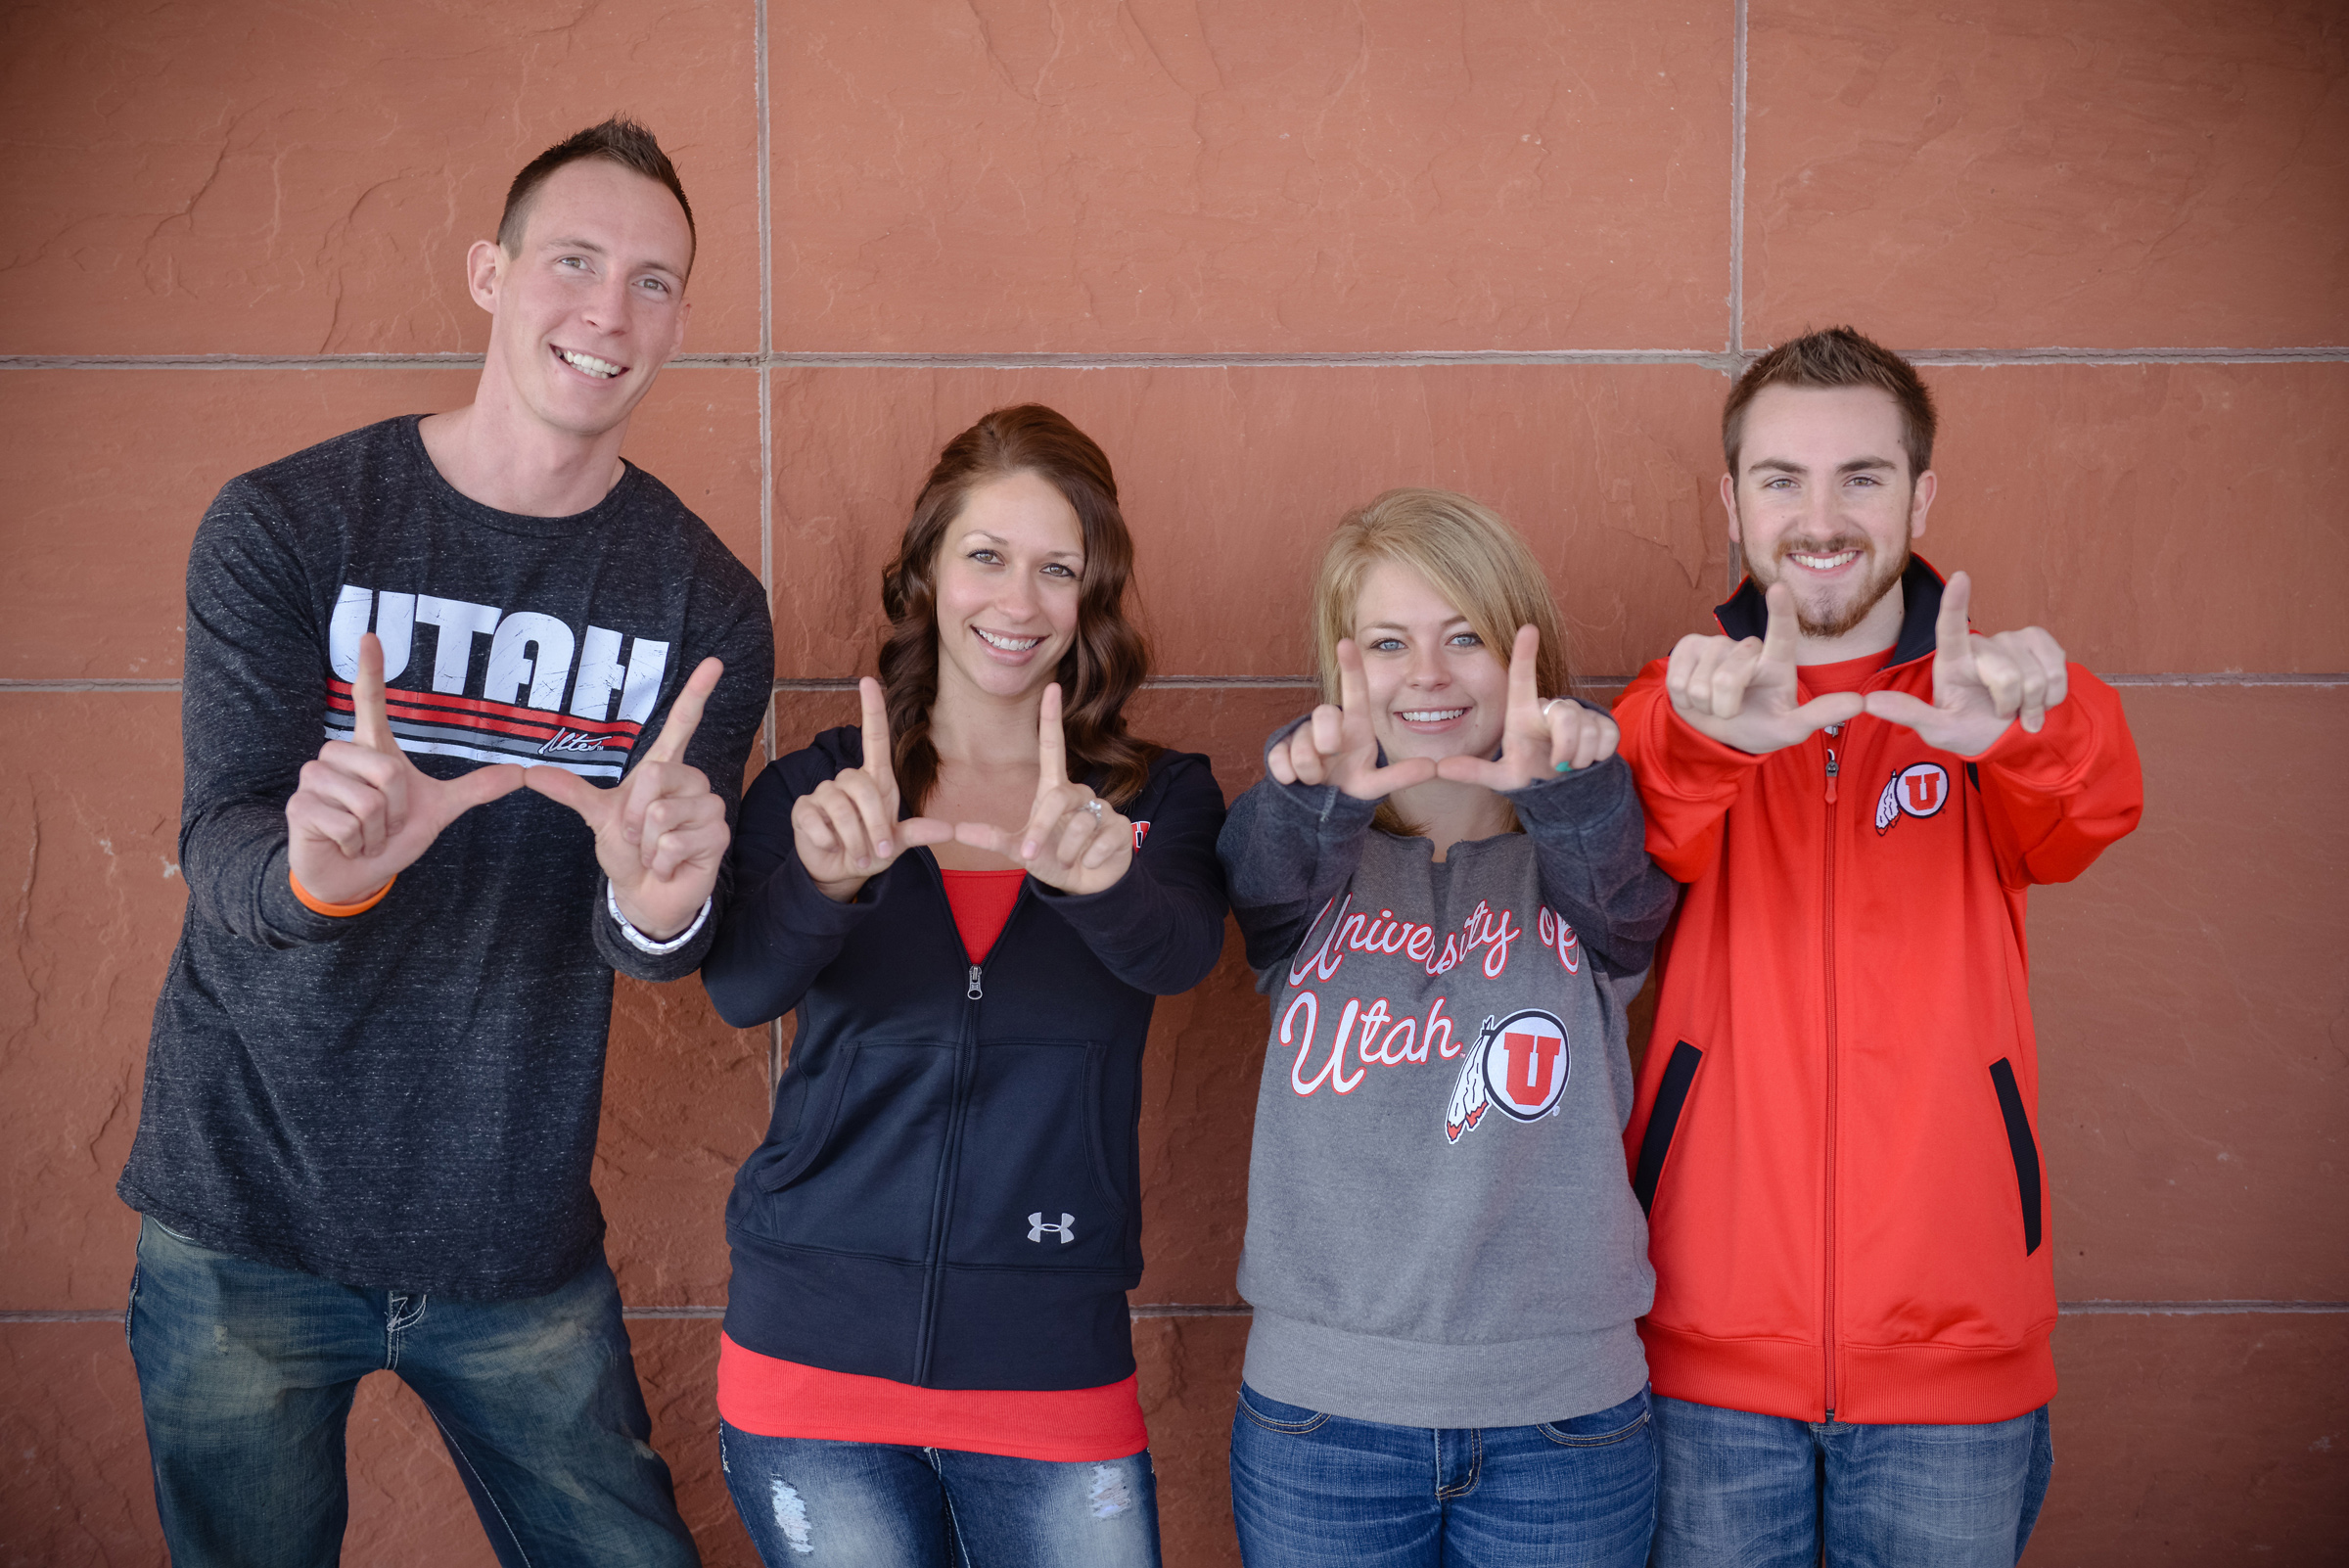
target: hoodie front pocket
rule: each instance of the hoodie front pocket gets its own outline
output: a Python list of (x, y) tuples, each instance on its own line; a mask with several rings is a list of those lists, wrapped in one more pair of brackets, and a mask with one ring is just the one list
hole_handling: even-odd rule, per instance
[(917, 1262), (927, 1255), (936, 1193), (952, 1113), (955, 1048), (947, 1043), (864, 1041), (854, 1044), (839, 1067), (828, 1115), (807, 1121), (793, 1150), (760, 1177), (770, 1198), (761, 1208), (760, 1232), (784, 1243)]
[(1099, 1046), (1088, 1042), (997, 1042), (981, 1046), (964, 1121), (947, 1252), (950, 1263), (979, 1266), (1114, 1268), (1123, 1255), (1128, 1203), (1122, 1185), (1108, 1169), (1103, 1140)]

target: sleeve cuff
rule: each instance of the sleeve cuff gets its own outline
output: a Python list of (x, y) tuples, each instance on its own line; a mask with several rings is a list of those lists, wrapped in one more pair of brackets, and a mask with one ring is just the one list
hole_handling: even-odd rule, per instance
[(707, 899), (694, 919), (684, 931), (673, 939), (657, 942), (634, 927), (622, 912), (617, 902), (616, 891), (607, 879), (606, 885), (608, 912), (624, 940), (637, 950), (650, 955), (667, 955), (679, 950), (693, 939), (708, 920), (713, 906), (713, 899)]

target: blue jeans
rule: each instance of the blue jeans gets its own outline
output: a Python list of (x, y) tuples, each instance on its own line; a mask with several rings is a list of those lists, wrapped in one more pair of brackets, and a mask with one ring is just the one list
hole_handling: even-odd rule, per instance
[(2052, 1454), (2048, 1407), (2002, 1422), (1960, 1425), (1815, 1423), (1658, 1397), (1655, 1414), (1662, 1455), (1662, 1485), (1654, 1568), (1816, 1568), (1822, 1550), (1829, 1568), (2013, 1568), (2030, 1537), (2051, 1474)]
[(174, 1568), (309, 1568), (336, 1563), (347, 1515), (344, 1432), (358, 1380), (372, 1370), (395, 1370), (433, 1414), (502, 1565), (583, 1563), (692, 1568), (699, 1556), (674, 1505), (669, 1470), (654, 1452), (613, 1274), (601, 1257), (568, 1283), (536, 1299), (477, 1302), (358, 1288), (202, 1248), (148, 1219), (142, 1224), (125, 1326), (138, 1374), (160, 1514)]
[(1484, 1429), (1425, 1429), (1341, 1417), (1274, 1401), (1242, 1384), (1229, 1453), (1233, 1511), (1246, 1568), (1639, 1568), (1646, 1560), (1654, 1519), (1656, 1459), (1645, 1390), (1609, 1409), (1546, 1424)]
[(1160, 1568), (1154, 1474), (1148, 1452), (1107, 1462), (1057, 1462), (929, 1448), (760, 1436), (720, 1421), (721, 1456), (735, 1506), (767, 1568)]

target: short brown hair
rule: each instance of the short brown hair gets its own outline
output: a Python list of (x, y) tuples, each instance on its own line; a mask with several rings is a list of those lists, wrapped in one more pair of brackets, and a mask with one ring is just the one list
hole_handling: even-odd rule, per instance
[(1737, 472), (1743, 413), (1756, 395), (1769, 386), (1820, 389), (1872, 387), (1890, 395), (1903, 418), (1903, 447), (1910, 461), (1911, 481), (1929, 469), (1938, 419), (1930, 392), (1909, 362), (1846, 325), (1797, 337), (1767, 351), (1740, 376), (1724, 406), (1722, 430), (1725, 457), (1731, 476)]
[(893, 739), (894, 766), (902, 797), (919, 808), (937, 782), (939, 759), (929, 736), (929, 711), (937, 696), (940, 650), (936, 612), (936, 575), (943, 537), (975, 487), (990, 480), (1031, 472), (1057, 488), (1079, 516), (1083, 551), (1076, 636), (1055, 672), (1063, 693), (1063, 723), (1072, 777), (1100, 774), (1100, 795), (1121, 808), (1140, 792), (1159, 747), (1128, 736), (1122, 707), (1148, 676), (1147, 643), (1124, 613), (1133, 552), (1109, 461), (1099, 446), (1064, 416), (1044, 405), (1027, 404), (992, 411), (946, 443), (917, 498), (896, 558), (883, 574), (883, 607), (891, 623), (878, 657)]
[[(1445, 599), (1505, 669), (1520, 625), (1533, 624), (1540, 638), (1536, 669), (1539, 691), (1544, 698), (1570, 694), (1572, 679), (1563, 626), (1543, 571), (1522, 537), (1497, 513), (1463, 494), (1428, 488), (1396, 488), (1344, 516), (1325, 548), (1313, 592), (1312, 621), (1322, 701), (1334, 705), (1341, 700), (1337, 643), (1353, 636), (1362, 583), (1372, 567), (1389, 562), (1417, 572)], [(1379, 802), (1373, 825), (1398, 836), (1419, 836), (1420, 828), (1405, 820), (1390, 800)]]
[(675, 197), (687, 220), (690, 241), (699, 248), (692, 210), (675, 168), (649, 129), (630, 119), (618, 115), (578, 132), (541, 153), (518, 173), (508, 191), (496, 237), (499, 247), (513, 255), (522, 238), (532, 197), (549, 176), (566, 164), (589, 159), (602, 159), (661, 183)]

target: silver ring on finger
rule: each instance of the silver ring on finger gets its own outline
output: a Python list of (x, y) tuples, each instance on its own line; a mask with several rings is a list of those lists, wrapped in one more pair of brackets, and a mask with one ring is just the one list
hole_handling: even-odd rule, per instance
[(1102, 817), (1105, 803), (1096, 797), (1085, 802), (1085, 807), (1098, 822)]
[(1551, 710), (1560, 705), (1569, 703), (1571, 699), (1561, 696), (1552, 698), (1543, 706), (1541, 713), (1545, 718)]

